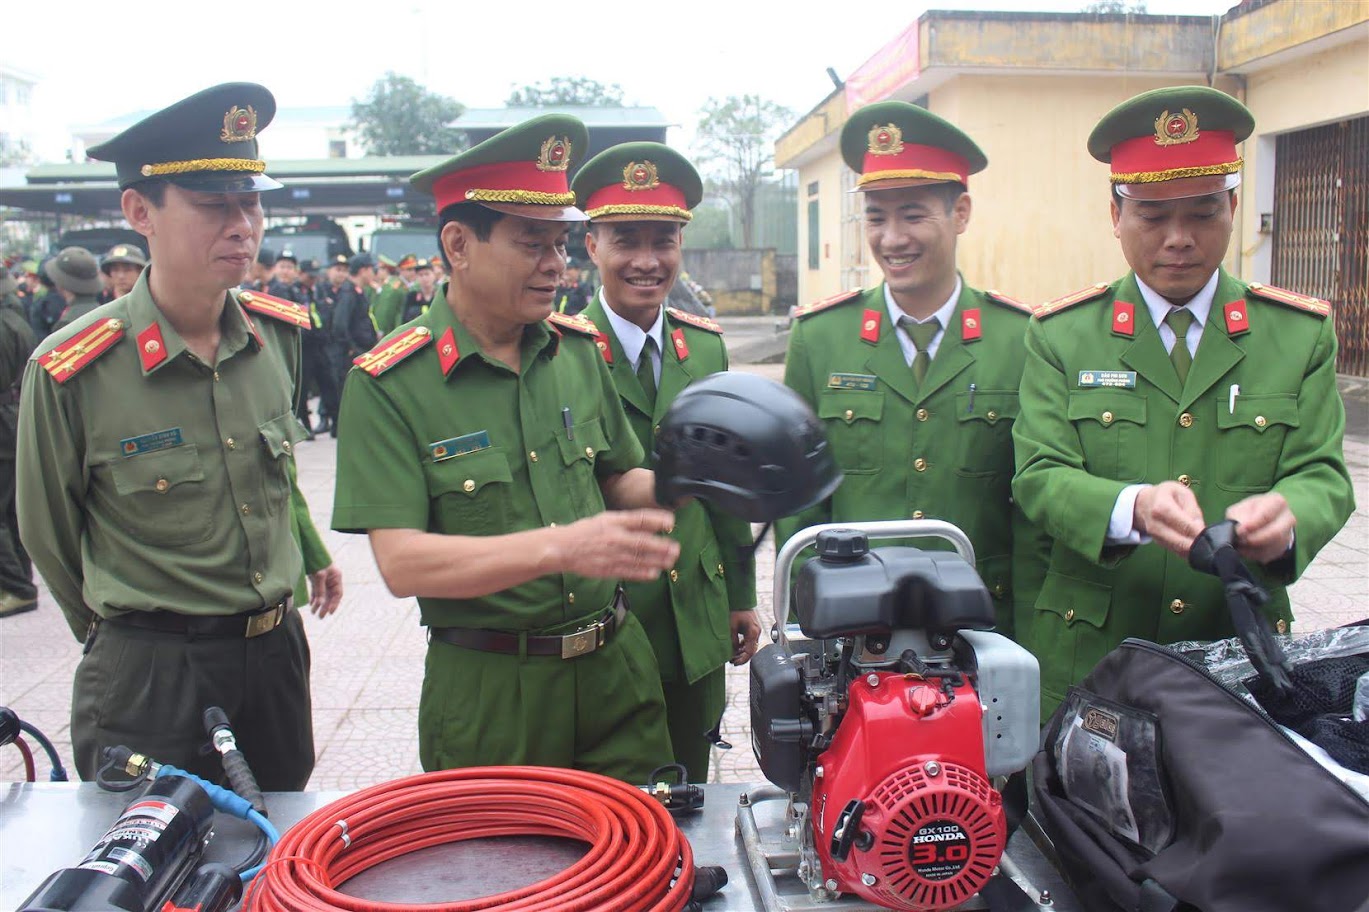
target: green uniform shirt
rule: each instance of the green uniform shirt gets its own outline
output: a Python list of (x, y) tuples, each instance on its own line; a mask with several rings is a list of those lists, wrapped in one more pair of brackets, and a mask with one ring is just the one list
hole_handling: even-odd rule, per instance
[[(1164, 643), (1233, 635), (1220, 581), (1192, 570), (1185, 561), (1156, 544), (1112, 548), (1105, 543), (1111, 512), (1124, 486), (1181, 479), (1195, 494), (1207, 524), (1222, 520), (1228, 507), (1252, 495), (1272, 491), (1284, 494), (1297, 521), (1295, 547), (1288, 557), (1256, 571), (1271, 588), (1270, 618), (1292, 621), (1285, 585), (1295, 579), (1352, 514), (1354, 499), (1342, 453), (1344, 410), (1335, 379), (1336, 343), (1332, 321), (1262, 298), (1258, 292), (1223, 272), (1186, 382), (1182, 387), (1132, 273), (1083, 302), (1030, 322), (1021, 416), (1015, 430), (1018, 469), (1013, 488), (1024, 511), (1054, 539), (1027, 642), (1041, 660), (1043, 696), (1049, 707), (1126, 636)], [(1119, 321), (1114, 302), (1130, 303), (1133, 312)], [(1227, 310), (1241, 313), (1228, 330)]]
[(391, 278), (375, 294), (371, 304), (371, 315), (373, 323), (378, 333), (383, 336), (394, 330), (401, 321), (401, 315), (409, 289), (400, 278)]
[[(658, 658), (664, 681), (683, 679), (692, 683), (726, 663), (732, 656), (730, 612), (752, 610), (756, 604), (754, 561), (748, 556), (752, 540), (749, 523), (720, 512), (699, 501), (676, 509), (673, 536), (682, 545), (677, 566), (650, 583), (627, 583), (628, 602), (643, 624)], [(601, 297), (596, 295), (581, 315), (592, 321), (604, 336), (611, 362), (607, 366), (633, 431), (645, 451), (640, 465), (650, 469), (654, 433), (673, 400), (691, 383), (728, 368), (726, 348), (720, 334), (697, 327), (667, 310), (663, 323), (664, 347), (656, 400), (652, 407), (607, 317)], [(678, 332), (685, 346), (676, 345), (672, 335)]]
[(53, 332), (58, 332), (100, 306), (96, 298), (89, 295), (77, 295), (66, 307), (53, 327)]
[[(264, 316), (247, 317), (233, 291), (226, 296), (217, 361), (212, 367), (193, 355), (154, 304), (145, 270), (131, 293), (101, 307), (43, 342), (28, 365), (23, 382), (18, 456), (18, 512), (23, 541), (78, 638), (84, 636), (92, 612), (105, 617), (128, 611), (170, 610), (186, 614), (221, 615), (248, 612), (276, 602), (293, 589), (302, 569), (300, 552), (291, 533), (291, 449), (305, 435), (293, 412), (299, 361), (299, 334), (294, 325)], [(38, 361), (98, 321), (120, 320), (124, 336), (59, 384)], [(158, 346), (166, 356), (149, 368), (142, 359), (156, 357)]]
[[(1018, 414), (1018, 390), (1024, 358), (1023, 338), (1030, 314), (965, 285), (920, 387), (915, 380), (889, 317), (883, 284), (845, 301), (799, 318), (791, 333), (784, 380), (812, 406), (822, 421), (844, 481), (831, 498), (809, 511), (776, 523), (777, 546), (805, 527), (824, 522), (930, 519), (948, 521), (963, 530), (974, 544), (979, 574), (994, 597), (999, 626), (1005, 633), (1012, 630), (1014, 531), (1033, 539), (1012, 502), (1010, 488), (1013, 471), (1012, 426)], [(907, 543), (929, 548), (949, 547), (926, 538)]]
[[(339, 417), (347, 446), (339, 449), (333, 528), (350, 533), (380, 528), (406, 528), (453, 535), (498, 535), (574, 521), (603, 512), (605, 504), (597, 481), (640, 465), (644, 454), (628, 423), (592, 336), (539, 323), (524, 328), (520, 372), (486, 356), (443, 300), (390, 338), (419, 329), (433, 340), (376, 377), (355, 367), (348, 375)], [(422, 624), (510, 630), (537, 630), (585, 616), (610, 604), (615, 582), (557, 573), (503, 591), (472, 599), (419, 598)], [(454, 363), (443, 371), (443, 349), (449, 344)]]

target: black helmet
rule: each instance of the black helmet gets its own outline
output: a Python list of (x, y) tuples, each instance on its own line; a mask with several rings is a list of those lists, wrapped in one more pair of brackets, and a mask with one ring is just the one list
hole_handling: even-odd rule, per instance
[(789, 388), (756, 374), (723, 371), (691, 385), (676, 398), (663, 418), (655, 443), (656, 499), (667, 506), (688, 495), (707, 500), (726, 513), (754, 522), (768, 522), (800, 512), (829, 497), (843, 478), (832, 456), (819, 420), (804, 400)]

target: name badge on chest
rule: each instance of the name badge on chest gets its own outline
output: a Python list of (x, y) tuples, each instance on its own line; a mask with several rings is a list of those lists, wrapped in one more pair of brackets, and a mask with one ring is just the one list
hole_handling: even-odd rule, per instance
[(433, 461), (441, 461), (492, 447), (487, 430), (482, 430), (468, 434), (428, 444)]
[(870, 375), (837, 372), (830, 374), (827, 386), (832, 389), (865, 390), (871, 391), (876, 389), (877, 377)]
[(1084, 370), (1079, 372), (1077, 386), (1081, 388), (1113, 387), (1118, 388), (1135, 388), (1137, 374), (1133, 371)]
[(120, 440), (121, 453), (125, 458), (161, 450), (181, 446), (184, 442), (181, 428), (177, 427)]

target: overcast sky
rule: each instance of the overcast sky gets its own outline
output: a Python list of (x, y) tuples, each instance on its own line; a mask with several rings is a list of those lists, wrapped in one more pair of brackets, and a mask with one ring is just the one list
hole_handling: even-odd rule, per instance
[[(624, 87), (626, 103), (653, 106), (687, 130), (672, 133), (671, 142), (684, 141), (708, 98), (754, 92), (803, 114), (830, 93), (829, 65), (844, 78), (915, 20), (922, 8), (1077, 11), (1087, 0), (938, 0), (922, 5), (892, 0), (828, 3), (769, 3), (752, 0), (693, 0), (683, 4), (472, 0), (369, 2), (297, 0), (219, 4), (225, 13), (216, 23), (213, 4), (191, 7), (182, 0), (139, 0), (129, 7), (79, 0), (61, 4), (61, 26), (8, 33), (0, 59), (40, 77), (36, 98), (49, 134), (143, 109), (155, 109), (210, 85), (231, 80), (258, 81), (272, 90), (280, 107), (350, 104), (387, 70), (394, 69), (471, 107), (500, 107), (512, 88), (561, 76), (585, 76)], [(1235, 5), (1235, 0), (1148, 0), (1148, 13), (1216, 15)]]

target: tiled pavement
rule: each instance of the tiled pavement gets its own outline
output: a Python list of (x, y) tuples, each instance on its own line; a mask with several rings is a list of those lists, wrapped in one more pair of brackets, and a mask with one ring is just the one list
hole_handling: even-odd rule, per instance
[[(310, 783), (310, 789), (353, 789), (418, 771), (415, 719), (426, 644), (413, 601), (392, 598), (384, 587), (365, 538), (325, 531), (325, 539), (344, 575), (345, 597), (337, 615), (321, 620), (305, 615), (313, 654), (312, 680), (318, 764)], [(71, 680), (80, 652), (45, 589), (38, 611), (0, 621), (0, 701), (43, 730), (56, 744), (66, 763), (70, 764), (69, 713)], [(1346, 458), (1354, 477), (1358, 511), (1293, 589), (1294, 606), (1302, 630), (1332, 626), (1369, 615), (1369, 435), (1359, 434), (1345, 442)], [(729, 751), (715, 751), (711, 781), (748, 782), (762, 779), (750, 751), (746, 668), (728, 668), (729, 700), (722, 733), (735, 746)], [(333, 496), (335, 441), (323, 437), (298, 449), (300, 481), (318, 528), (327, 529)], [(763, 629), (770, 626), (772, 544), (767, 541), (758, 554), (760, 607)], [(17, 750), (0, 750), (0, 781), (22, 778), (22, 766)], [(778, 378), (780, 365), (736, 365)], [(1350, 408), (1369, 409), (1363, 398)], [(39, 758), (41, 779), (46, 769)]]

